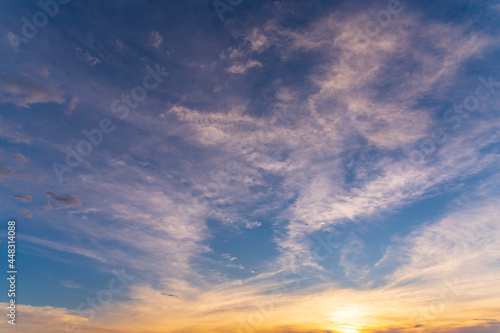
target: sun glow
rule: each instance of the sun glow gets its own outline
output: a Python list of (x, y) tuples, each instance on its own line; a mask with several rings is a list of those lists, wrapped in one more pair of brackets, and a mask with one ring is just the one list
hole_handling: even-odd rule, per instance
[(331, 314), (331, 318), (335, 323), (334, 329), (339, 332), (344, 333), (358, 333), (360, 329), (366, 325), (365, 312), (357, 307), (347, 307)]
[(336, 330), (342, 333), (357, 333), (359, 332), (357, 328), (353, 327), (349, 327), (346, 325), (342, 326)]

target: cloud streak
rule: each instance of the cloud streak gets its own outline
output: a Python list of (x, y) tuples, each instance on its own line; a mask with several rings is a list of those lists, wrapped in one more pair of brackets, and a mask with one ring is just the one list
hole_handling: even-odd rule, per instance
[(61, 196), (59, 196), (52, 192), (49, 191), (45, 193), (47, 197), (53, 199), (57, 203), (62, 206), (66, 208), (71, 207), (80, 207), (82, 204), (81, 200), (72, 194), (65, 194)]

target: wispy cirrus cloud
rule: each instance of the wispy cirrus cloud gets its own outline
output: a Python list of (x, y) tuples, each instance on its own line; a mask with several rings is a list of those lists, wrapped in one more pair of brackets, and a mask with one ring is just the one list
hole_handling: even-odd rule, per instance
[(61, 285), (64, 287), (72, 289), (85, 289), (85, 287), (77, 283), (70, 281), (63, 280), (62, 282), (61, 280)]
[(4, 91), (0, 99), (0, 103), (11, 103), (19, 106), (28, 108), (33, 104), (54, 102), (60, 104), (64, 102), (63, 93), (59, 88), (52, 86), (41, 85), (32, 78), (27, 76), (13, 77), (5, 73), (0, 73), (0, 90)]
[(13, 171), (7, 166), (1, 165), (0, 163), (0, 177), (8, 177), (12, 175), (13, 173)]
[(259, 62), (255, 60), (248, 60), (246, 63), (234, 64), (230, 66), (230, 67), (226, 69), (227, 72), (235, 74), (242, 74), (246, 73), (249, 69), (259, 67), (263, 67), (263, 65)]
[(15, 143), (23, 143), (28, 145), (31, 144), (32, 140), (31, 138), (13, 129), (7, 125), (1, 122), (1, 119), (0, 121), (0, 136), (6, 139), (7, 141)]
[(29, 209), (25, 208), (24, 208), (22, 209), (18, 212), (18, 213), (23, 216), (30, 219), (33, 218), (33, 217)]
[(28, 195), (11, 195), (11, 197), (24, 202), (32, 202), (33, 200), (32, 196)]
[(61, 196), (55, 194), (55, 193), (49, 191), (45, 193), (47, 197), (53, 199), (57, 203), (62, 206), (65, 207), (80, 207), (82, 204), (81, 200), (72, 194), (65, 194)]
[[(401, 153), (427, 136), (439, 123), (434, 116), (439, 110), (421, 106), (418, 101), (425, 93), (439, 100), (454, 77), (460, 76), (464, 63), (480, 56), (495, 41), (490, 36), (467, 32), (468, 25), (453, 25), (423, 20), (417, 15), (407, 12), (393, 18), (391, 24), (360, 50), (354, 65), (345, 58), (340, 47), (342, 43), (358, 44), (354, 30), (372, 17), (364, 13), (342, 18), (336, 14), (328, 15), (305, 28), (294, 30), (281, 27), (276, 18), (259, 29), (252, 29), (239, 46), (229, 48), (221, 58), (225, 63), (250, 61), (255, 54), (263, 55), (271, 44), (279, 46), (279, 56), (315, 52), (324, 55), (324, 60), (308, 78), (316, 87), (315, 92), (299, 100), (297, 91), (281, 85), (275, 95), (275, 105), (294, 115), (297, 123), (287, 128), (268, 130), (269, 118), (253, 117), (242, 108), (215, 113), (206, 113), (177, 106), (170, 110), (196, 130), (197, 136), (193, 138), (203, 144), (215, 144), (231, 152), (238, 142), (252, 140), (257, 154), (250, 164), (263, 170), (285, 176), (286, 191), (298, 193), (297, 202), (283, 215), (292, 220), (287, 227), (290, 236), (278, 240), (284, 248), (304, 249), (303, 243), (308, 234), (328, 227), (396, 208), (424, 195), (433, 188), (466, 172), (478, 172), (474, 165), (487, 165), (492, 162), (491, 158), (477, 155), (465, 164), (458, 143), (450, 143), (436, 154), (437, 163), (406, 171), (400, 157), (406, 157)], [(341, 174), (351, 172), (354, 178), (346, 184), (341, 177), (333, 178), (331, 174)], [(426, 43), (436, 53), (421, 53), (416, 45)], [(461, 141), (463, 151), (471, 152), (465, 138)], [(356, 169), (348, 170), (345, 165), (356, 160)], [(403, 78), (395, 76), (400, 72), (409, 72), (411, 76)], [(364, 154), (371, 154), (371, 158), (360, 158)], [(463, 161), (458, 164), (450, 161)]]
[(92, 67), (93, 67), (101, 63), (101, 60), (92, 54), (90, 50), (84, 50), (80, 48), (76, 48), (75, 51), (76, 51), (76, 55), (79, 59), (83, 60), (86, 64)]

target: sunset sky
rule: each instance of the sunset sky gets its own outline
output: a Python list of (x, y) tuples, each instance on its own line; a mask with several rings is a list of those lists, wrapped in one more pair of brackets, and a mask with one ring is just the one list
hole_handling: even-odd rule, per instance
[(7, 324), (8, 281), (0, 281), (1, 332), (66, 333), (70, 332), (93, 333), (500, 333), (500, 2), (496, 0), (384, 0), (378, 1), (337, 0), (209, 0), (114, 0), (100, 1), (78, 0), (0, 0), (0, 267), (7, 277), (7, 221), (16, 220), (18, 281), (17, 292), (18, 315), (15, 326)]

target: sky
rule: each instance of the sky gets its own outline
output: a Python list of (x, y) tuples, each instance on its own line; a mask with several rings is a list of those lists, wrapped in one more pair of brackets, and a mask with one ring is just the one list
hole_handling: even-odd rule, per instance
[[(188, 0), (180, 1), (0, 0), (0, 165), (2, 270), (7, 277), (8, 220), (16, 221), (16, 325), (9, 324), (3, 309), (0, 332), (205, 333), (498, 333), (500, 329), (500, 178), (499, 171), (500, 133), (500, 2), (495, 0), (411, 1)], [(0, 307), (7, 308), (9, 281), (1, 279)]]

